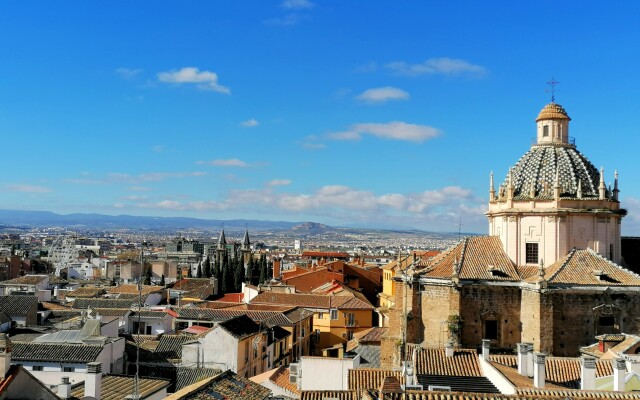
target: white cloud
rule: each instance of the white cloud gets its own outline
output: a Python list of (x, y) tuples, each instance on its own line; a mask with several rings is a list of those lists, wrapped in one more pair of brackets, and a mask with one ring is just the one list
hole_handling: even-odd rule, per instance
[(443, 57), (441, 58), (432, 58), (418, 64), (409, 64), (405, 62), (393, 62), (386, 65), (386, 68), (397, 74), (412, 76), (441, 74), (442, 75), (462, 75), (478, 77), (485, 75), (487, 71), (483, 66), (476, 65), (464, 60)]
[(349, 130), (340, 132), (330, 133), (326, 135), (327, 138), (335, 140), (359, 140), (364, 135), (370, 135), (386, 139), (408, 141), (420, 143), (436, 137), (441, 134), (438, 129), (424, 125), (410, 124), (399, 121), (394, 121), (387, 123), (362, 123), (353, 125)]
[(218, 84), (218, 76), (215, 72), (207, 71), (201, 71), (195, 67), (184, 67), (179, 70), (173, 70), (166, 72), (157, 73), (158, 80), (165, 83), (184, 84), (197, 84), (197, 87), (204, 90), (209, 90), (225, 94), (230, 94), (230, 88)]
[(241, 168), (250, 166), (250, 164), (242, 160), (235, 158), (231, 159), (219, 159), (208, 161), (198, 161), (197, 164), (203, 164), (224, 167), (241, 167)]
[(245, 121), (243, 121), (239, 124), (244, 127), (255, 127), (259, 125), (259, 122), (253, 118)]
[(126, 79), (131, 79), (135, 77), (142, 72), (142, 69), (135, 69), (120, 67), (122, 68), (117, 68), (115, 71), (121, 78)]
[(53, 191), (49, 188), (41, 186), (33, 185), (17, 184), (6, 185), (6, 189), (11, 192), (35, 193), (48, 193)]
[(357, 99), (368, 103), (383, 103), (392, 100), (407, 100), (411, 97), (407, 92), (398, 88), (392, 87), (385, 87), (375, 88), (369, 89), (357, 96)]
[(290, 216), (295, 215), (342, 220), (346, 222), (366, 221), (381, 224), (403, 224), (414, 227), (418, 223), (425, 223), (424, 228), (433, 229), (431, 223), (435, 221), (449, 231), (455, 230), (455, 225), (461, 216), (468, 226), (483, 226), (485, 206), (485, 202), (474, 197), (469, 189), (456, 186), (451, 186), (414, 193), (390, 193), (380, 194), (343, 185), (327, 185), (307, 193), (281, 192), (274, 187), (288, 185), (291, 181), (284, 179), (278, 179), (267, 183), (263, 188), (257, 189), (232, 190), (221, 200), (188, 201), (168, 196), (158, 201), (148, 201), (142, 197), (138, 199), (131, 197), (133, 207), (191, 212), (205, 212), (228, 211), (278, 214)]
[(165, 146), (161, 145), (156, 145), (152, 147), (151, 150), (156, 153), (160, 153), (164, 151), (165, 150)]
[(292, 182), (291, 180), (287, 179), (275, 179), (270, 181), (266, 184), (269, 186), (286, 186), (291, 184)]
[(309, 9), (315, 7), (314, 3), (308, 0), (285, 0), (279, 5), (283, 8), (288, 9)]

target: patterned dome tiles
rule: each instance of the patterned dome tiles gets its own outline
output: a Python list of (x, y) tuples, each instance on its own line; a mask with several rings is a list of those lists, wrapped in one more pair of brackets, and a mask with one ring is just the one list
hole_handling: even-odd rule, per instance
[[(561, 191), (561, 198), (577, 198), (579, 181), (583, 198), (598, 198), (599, 172), (588, 159), (573, 147), (536, 145), (523, 155), (510, 170), (511, 178), (514, 188), (514, 199), (553, 199), (553, 195), (557, 170)], [(498, 190), (502, 198), (506, 196), (509, 179), (508, 175)]]

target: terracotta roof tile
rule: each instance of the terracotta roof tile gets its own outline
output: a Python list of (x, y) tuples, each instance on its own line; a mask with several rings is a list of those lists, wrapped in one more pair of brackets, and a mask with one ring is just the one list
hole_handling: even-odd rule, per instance
[[(133, 394), (133, 383), (134, 377), (118, 375), (103, 375), (102, 380), (101, 400), (120, 400), (124, 399), (128, 396)], [(144, 378), (140, 378), (139, 383), (139, 388), (140, 398), (146, 398), (169, 386), (171, 381), (167, 380)], [(76, 398), (84, 398), (84, 381), (72, 387), (71, 395)]]
[(451, 279), (455, 271), (460, 279), (486, 280), (497, 281), (520, 281), (520, 277), (516, 271), (515, 267), (504, 251), (499, 236), (479, 236), (466, 238), (455, 246), (432, 258), (421, 272), (424, 277)]
[(39, 284), (50, 277), (46, 275), (26, 275), (16, 278), (0, 282), (0, 285), (35, 285)]
[(302, 391), (300, 396), (300, 400), (324, 400), (328, 399), (347, 400), (360, 400), (360, 397), (358, 391), (345, 391), (327, 390), (325, 391)]
[(348, 369), (348, 386), (349, 390), (378, 389), (381, 385), (386, 377), (393, 376), (401, 380), (401, 384), (403, 380), (401, 371), (396, 371), (385, 369), (379, 369), (360, 368), (356, 369)]
[[(110, 287), (108, 290), (109, 293), (116, 294), (139, 294), (138, 284), (125, 284), (120, 286)], [(141, 289), (143, 295), (147, 295), (153, 293), (161, 292), (163, 290), (163, 287), (154, 285), (142, 285)]]
[[(547, 268), (546, 267), (544, 277), (549, 283), (562, 284), (570, 284), (608, 286), (640, 286), (640, 276), (606, 259), (591, 249), (581, 250), (573, 249), (570, 253)], [(530, 280), (538, 277), (528, 278)]]
[(276, 385), (285, 389), (291, 392), (299, 395), (300, 391), (298, 390), (297, 385), (290, 382), (289, 377), (289, 369), (282, 366), (281, 365), (268, 379)]
[(79, 363), (94, 362), (103, 349), (103, 346), (97, 345), (71, 344), (59, 343), (15, 342), (13, 344), (12, 359), (18, 361), (41, 361), (64, 362), (70, 363), (74, 362)]
[[(579, 383), (581, 371), (580, 358), (574, 357), (547, 357), (545, 360), (545, 376), (546, 380), (552, 387), (563, 388), (579, 388)], [(513, 355), (491, 355), (490, 359), (495, 367), (499, 369), (512, 383), (518, 387), (528, 388), (533, 387), (532, 379), (527, 377), (522, 376), (517, 373), (517, 356)], [(610, 361), (596, 360), (596, 377), (612, 375), (613, 371), (612, 366)]]
[(251, 304), (257, 304), (264, 303), (271, 304), (292, 305), (302, 307), (324, 309), (334, 308), (341, 309), (358, 309), (373, 310), (374, 308), (370, 303), (360, 299), (347, 296), (339, 296), (327, 295), (291, 293), (263, 292), (251, 300)]
[(219, 399), (234, 400), (263, 400), (268, 398), (272, 391), (264, 387), (234, 373), (229, 370), (216, 376), (187, 387), (167, 397), (166, 400), (215, 400)]
[(416, 374), (435, 375), (462, 376), (473, 376), (478, 377), (483, 376), (479, 364), (477, 352), (475, 350), (461, 349), (455, 351), (453, 357), (447, 357), (443, 348), (425, 348), (417, 351), (416, 370)]

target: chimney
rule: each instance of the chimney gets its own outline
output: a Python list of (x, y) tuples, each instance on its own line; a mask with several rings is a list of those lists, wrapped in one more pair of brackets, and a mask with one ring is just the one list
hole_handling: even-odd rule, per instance
[(534, 353), (533, 356), (534, 365), (533, 366), (534, 369), (533, 374), (534, 382), (534, 386), (539, 389), (543, 389), (545, 386), (545, 379), (546, 381), (545, 372), (545, 362), (546, 356), (542, 353)]
[(69, 377), (64, 376), (66, 377), (62, 377), (61, 383), (58, 384), (57, 395), (59, 398), (63, 399), (67, 399), (71, 398), (71, 384), (69, 378)]
[(280, 278), (280, 271), (281, 263), (281, 259), (277, 258), (274, 258), (273, 261), (273, 279), (277, 279)]
[(518, 354), (517, 356), (518, 374), (525, 376), (529, 376), (529, 377), (533, 375), (533, 371), (530, 367), (530, 353), (532, 350), (530, 345), (526, 343), (517, 343), (517, 350)]
[(482, 357), (485, 361), (489, 361), (490, 349), (490, 340), (488, 339), (483, 339), (482, 342)]
[(446, 357), (453, 357), (454, 355), (454, 345), (452, 341), (448, 341), (446, 344), (445, 349), (445, 353)]
[(613, 390), (618, 392), (622, 392), (626, 391), (625, 388), (626, 363), (624, 359), (620, 358), (612, 359), (613, 372), (614, 370), (613, 379)]
[(581, 390), (595, 390), (596, 367), (595, 362), (596, 364), (595, 358), (591, 357), (583, 356), (581, 359)]
[(87, 364), (87, 370), (84, 388), (84, 397), (91, 397), (97, 400), (101, 400), (102, 363), (96, 362), (92, 362)]
[(6, 333), (0, 333), (0, 380), (5, 378), (11, 366), (11, 360), (12, 342), (8, 337)]

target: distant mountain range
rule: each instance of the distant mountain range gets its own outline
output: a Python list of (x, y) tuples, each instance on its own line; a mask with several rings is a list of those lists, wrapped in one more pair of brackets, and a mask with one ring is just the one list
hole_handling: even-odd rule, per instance
[(46, 211), (0, 210), (0, 224), (5, 226), (22, 227), (60, 227), (91, 230), (100, 229), (139, 229), (162, 230), (197, 229), (210, 230), (218, 230), (223, 227), (230, 230), (239, 230), (249, 226), (251, 230), (286, 230), (304, 224), (300, 222), (245, 220), (241, 219), (231, 220), (214, 220), (179, 217), (157, 217), (122, 215), (113, 216), (109, 215), (77, 213), (64, 215)]

